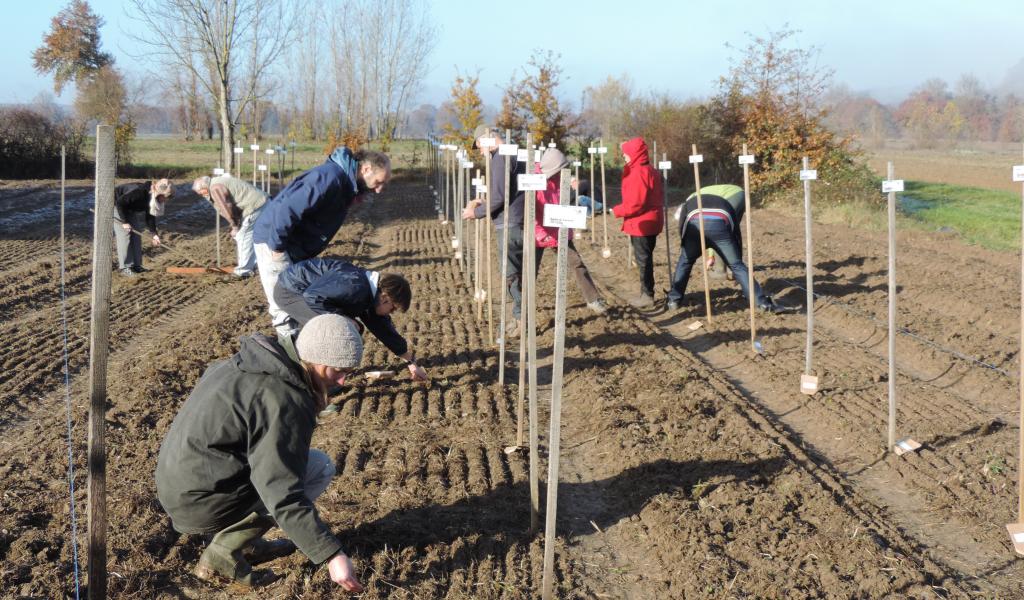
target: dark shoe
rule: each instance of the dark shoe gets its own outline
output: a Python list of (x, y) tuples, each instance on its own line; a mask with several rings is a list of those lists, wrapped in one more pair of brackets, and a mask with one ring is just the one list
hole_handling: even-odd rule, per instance
[(629, 301), (631, 305), (637, 308), (649, 308), (654, 305), (654, 301), (653, 296), (647, 294), (643, 294), (638, 297)]
[(147, 272), (150, 270), (141, 266), (134, 266), (130, 268), (136, 273), (142, 273)]
[(777, 303), (770, 297), (766, 297), (765, 302), (758, 305), (758, 309), (764, 312), (768, 312), (774, 314), (779, 314), (787, 312), (791, 312), (795, 310), (791, 307)]
[(131, 267), (126, 267), (120, 270), (121, 275), (128, 277), (133, 277), (137, 274), (136, 273)]
[(667, 312), (673, 312), (679, 309), (680, 305), (678, 302), (669, 300), (666, 304), (665, 308)]
[(246, 271), (248, 272), (238, 273), (237, 272), (233, 273), (234, 277), (238, 279), (246, 279), (250, 278), (254, 276), (254, 272), (252, 271)]
[(598, 299), (591, 302), (587, 303), (587, 307), (593, 312), (599, 315), (607, 313), (607, 307), (602, 299)]

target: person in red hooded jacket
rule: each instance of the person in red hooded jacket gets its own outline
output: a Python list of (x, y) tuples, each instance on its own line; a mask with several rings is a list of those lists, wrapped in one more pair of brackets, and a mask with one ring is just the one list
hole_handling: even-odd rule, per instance
[(624, 142), (621, 147), (625, 162), (622, 178), (622, 202), (611, 210), (614, 216), (623, 219), (621, 230), (629, 236), (641, 277), (641, 295), (633, 304), (640, 307), (652, 307), (654, 300), (653, 254), (657, 238), (664, 225), (662, 182), (656, 171), (649, 163), (647, 145), (640, 136)]

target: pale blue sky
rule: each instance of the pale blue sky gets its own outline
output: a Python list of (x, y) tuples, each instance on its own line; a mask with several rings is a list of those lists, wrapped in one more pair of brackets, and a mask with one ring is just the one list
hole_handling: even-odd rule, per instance
[[(601, 82), (607, 75), (630, 74), (638, 91), (662, 91), (685, 97), (713, 94), (716, 78), (727, 71), (730, 54), (723, 43), (745, 44), (744, 32), (763, 34), (787, 24), (801, 31), (798, 42), (821, 47), (821, 63), (836, 69), (835, 81), (891, 102), (930, 77), (941, 77), (952, 85), (962, 73), (974, 73), (988, 87), (1000, 86), (1008, 69), (1024, 58), (1020, 35), (1023, 22), (1020, 0), (955, 1), (951, 0), (864, 0), (857, 2), (832, 0), (660, 2), (514, 0), (510, 2), (434, 1), (431, 9), (442, 34), (431, 59), (431, 71), (418, 101), (439, 103), (445, 98), (456, 67), (471, 74), (480, 68), (480, 90), (486, 102), (497, 104), (501, 87), (536, 47), (561, 53), (566, 79), (563, 96), (576, 104), (584, 87)], [(29, 101), (39, 92), (51, 88), (50, 78), (37, 76), (31, 68), (30, 52), (39, 45), (51, 18), (65, 4), (65, 0), (6, 1), (3, 60), (0, 64), (0, 103)], [(101, 33), (106, 50), (113, 53), (122, 67), (133, 68), (127, 53), (136, 47), (122, 32), (132, 26), (119, 0), (89, 0), (107, 22)], [(72, 95), (65, 93), (60, 102), (71, 102)]]

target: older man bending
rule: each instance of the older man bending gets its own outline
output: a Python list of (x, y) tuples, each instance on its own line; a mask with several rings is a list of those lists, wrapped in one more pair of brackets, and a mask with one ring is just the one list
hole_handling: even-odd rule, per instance
[(222, 175), (215, 177), (204, 176), (196, 179), (192, 186), (193, 191), (210, 202), (221, 217), (227, 221), (230, 227), (230, 234), (236, 243), (237, 263), (233, 273), (239, 277), (247, 277), (252, 275), (256, 265), (256, 258), (253, 249), (253, 225), (260, 214), (268, 198), (265, 193), (244, 180), (228, 175)]

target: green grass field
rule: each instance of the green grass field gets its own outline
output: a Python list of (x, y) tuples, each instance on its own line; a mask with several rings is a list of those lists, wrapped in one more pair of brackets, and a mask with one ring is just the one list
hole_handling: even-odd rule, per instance
[[(132, 166), (118, 171), (118, 177), (169, 177), (177, 179), (186, 179), (209, 173), (220, 164), (220, 144), (218, 140), (206, 141), (186, 141), (172, 137), (141, 137), (132, 142)], [(284, 175), (287, 179), (294, 173), (303, 171), (323, 162), (327, 149), (323, 142), (303, 142), (297, 144), (293, 154), (289, 145), (284, 165)], [(426, 155), (426, 144), (421, 140), (402, 140), (392, 143), (388, 151), (396, 170), (413, 167), (424, 167)], [(258, 163), (264, 163), (271, 167), (276, 179), (278, 168), (277, 155), (269, 156), (263, 151), (268, 147), (286, 142), (272, 137), (259, 142)], [(251, 141), (236, 141), (237, 145), (245, 149), (241, 172), (242, 177), (251, 178), (253, 169), (253, 153), (249, 148)], [(90, 139), (86, 142), (87, 158), (91, 161), (96, 142)], [(379, 144), (371, 143), (368, 148), (379, 149)]]
[(916, 221), (927, 229), (950, 228), (956, 231), (969, 243), (999, 250), (1012, 250), (1020, 247), (1021, 196), (1012, 192), (917, 181), (907, 181), (901, 199), (903, 210), (909, 221)]

